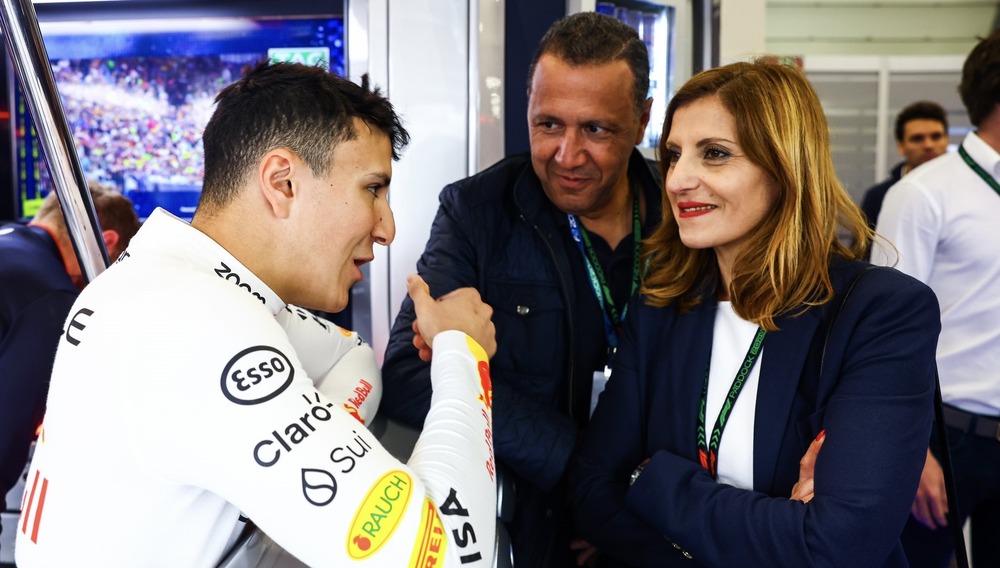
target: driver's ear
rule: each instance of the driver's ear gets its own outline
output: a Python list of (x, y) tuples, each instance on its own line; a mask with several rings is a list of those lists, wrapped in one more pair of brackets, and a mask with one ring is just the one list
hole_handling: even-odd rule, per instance
[(296, 171), (301, 163), (293, 153), (283, 148), (279, 148), (270, 151), (262, 158), (258, 166), (257, 185), (262, 196), (276, 217), (285, 219), (289, 214), (293, 200), (297, 194), (296, 182), (293, 178)]

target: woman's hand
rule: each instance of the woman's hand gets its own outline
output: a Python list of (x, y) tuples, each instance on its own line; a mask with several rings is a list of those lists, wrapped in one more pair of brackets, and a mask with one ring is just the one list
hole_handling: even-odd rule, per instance
[(570, 548), (574, 551), (577, 566), (584, 567), (591, 567), (596, 565), (599, 554), (598, 549), (583, 539), (573, 539), (570, 544)]
[(816, 438), (810, 445), (806, 452), (800, 461), (800, 472), (798, 481), (793, 487), (790, 499), (802, 501), (803, 503), (807, 503), (814, 497), (814, 473), (816, 460), (820, 450), (825, 440), (825, 430), (822, 430)]
[(943, 471), (939, 463), (930, 451), (928, 450), (915, 500), (911, 509), (913, 516), (921, 523), (932, 530), (947, 526), (948, 503)]

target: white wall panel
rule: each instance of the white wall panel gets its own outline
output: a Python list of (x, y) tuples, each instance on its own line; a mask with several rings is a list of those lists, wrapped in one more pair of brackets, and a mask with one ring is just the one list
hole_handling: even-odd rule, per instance
[[(767, 0), (766, 31), (767, 52), (786, 55), (964, 55), (975, 45), (977, 36), (987, 36), (997, 16), (997, 2), (990, 0), (882, 0), (878, 2), (835, 0)], [(723, 29), (723, 35), (734, 33), (733, 29)]]
[(954, 56), (926, 57), (899, 56), (893, 57), (867, 56), (805, 56), (804, 69), (817, 92), (829, 122), (831, 147), (838, 177), (855, 200), (860, 203), (866, 188), (888, 176), (889, 171), (900, 159), (895, 147), (893, 130), (896, 114), (906, 105), (920, 99), (932, 100), (942, 105), (948, 113), (950, 138), (953, 145), (957, 145), (970, 128), (968, 118), (957, 92), (963, 58)]
[[(383, 355), (392, 321), (406, 292), (405, 281), (407, 275), (415, 271), (416, 261), (423, 250), (438, 203), (438, 194), (444, 185), (466, 176), (468, 171), (469, 137), (468, 117), (469, 71), (468, 52), (469, 12), (466, 0), (387, 0), (387, 23), (387, 78), (384, 84), (390, 98), (411, 136), (411, 141), (401, 160), (394, 165), (389, 199), (395, 215), (396, 239), (387, 252), (378, 250), (370, 271), (372, 318), (371, 342), (380, 362)], [(373, 60), (381, 40), (373, 26), (371, 41)]]

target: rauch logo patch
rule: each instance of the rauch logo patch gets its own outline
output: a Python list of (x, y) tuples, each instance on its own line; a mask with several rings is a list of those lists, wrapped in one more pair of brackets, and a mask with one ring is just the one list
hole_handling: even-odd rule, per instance
[(411, 477), (404, 471), (394, 470), (385, 475), (373, 485), (357, 511), (348, 534), (347, 548), (350, 557), (356, 560), (367, 558), (376, 552), (389, 540), (402, 519), (412, 492)]

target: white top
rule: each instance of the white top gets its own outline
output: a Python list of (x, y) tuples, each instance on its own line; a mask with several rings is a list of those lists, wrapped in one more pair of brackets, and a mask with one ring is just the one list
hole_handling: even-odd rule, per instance
[[(706, 437), (710, 437), (720, 412), (758, 329), (757, 324), (743, 320), (734, 312), (731, 301), (723, 301), (718, 303), (714, 327), (706, 409)], [(718, 453), (717, 480), (722, 483), (749, 490), (753, 490), (753, 455), (755, 412), (760, 370), (763, 357), (762, 349), (753, 368), (745, 380), (744, 385), (733, 407), (721, 439)]]
[(491, 393), (485, 352), (464, 334), (450, 330), (435, 337), (432, 408), (408, 465), (394, 459), (362, 424), (373, 415), (382, 387), (371, 349), (357, 336), (282, 301), (266, 285), (209, 237), (159, 209), (145, 223), (121, 259), (85, 289), (72, 308), (56, 356), (43, 431), (29, 473), (16, 542), (16, 563), (23, 568), (82, 565), (191, 567), (214, 566), (231, 542), (241, 511), (286, 550), (310, 566), (488, 565), (492, 562), (496, 512), (491, 439)]
[[(931, 286), (940, 304), (942, 325), (937, 354), (943, 401), (974, 413), (1000, 416), (1000, 196), (955, 153), (949, 153), (927, 162), (904, 177), (888, 191), (877, 224), (877, 231), (892, 243), (899, 252), (896, 268)], [(961, 143), (972, 159), (995, 178), (1000, 179), (1000, 155), (973, 132)], [(892, 266), (895, 257), (876, 246), (873, 251), (872, 263)]]

